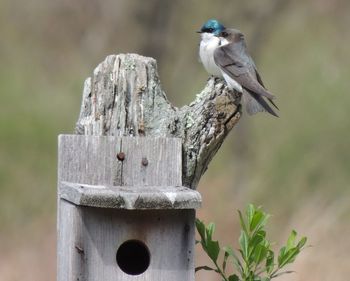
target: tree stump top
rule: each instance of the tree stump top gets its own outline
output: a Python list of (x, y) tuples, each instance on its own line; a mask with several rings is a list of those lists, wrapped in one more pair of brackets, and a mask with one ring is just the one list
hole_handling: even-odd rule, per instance
[(182, 139), (182, 184), (195, 190), (201, 176), (206, 170), (209, 163), (230, 131), (241, 117), (240, 102), (240, 94), (227, 89), (225, 82), (219, 79), (210, 78), (205, 87), (195, 98), (193, 102), (180, 108), (175, 107), (170, 104), (161, 88), (156, 62), (154, 59), (132, 54), (109, 55), (94, 71), (92, 77), (87, 78), (85, 82), (80, 115), (76, 127), (76, 134), (101, 136), (164, 137), (169, 138), (173, 137)]

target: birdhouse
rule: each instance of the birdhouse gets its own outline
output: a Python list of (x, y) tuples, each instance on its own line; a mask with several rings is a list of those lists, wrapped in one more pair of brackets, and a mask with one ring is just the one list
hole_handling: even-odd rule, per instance
[(175, 138), (124, 137), (106, 136), (73, 135), (60, 135), (59, 140), (58, 187), (58, 281), (83, 281), (150, 280), (179, 281), (194, 280), (194, 251), (195, 231), (194, 227), (195, 211), (201, 204), (200, 194), (196, 191), (182, 186), (182, 146), (181, 139)]

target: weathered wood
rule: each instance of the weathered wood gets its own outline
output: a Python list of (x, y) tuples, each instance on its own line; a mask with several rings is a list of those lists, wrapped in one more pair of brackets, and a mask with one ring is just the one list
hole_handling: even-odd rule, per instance
[[(199, 207), (201, 202), (200, 194), (196, 191), (182, 186), (181, 159), (181, 139), (175, 138), (63, 135), (59, 136), (58, 192), (59, 196), (58, 229), (58, 281), (132, 280), (137, 281), (169, 280), (194, 281), (193, 251), (194, 247), (194, 208)], [(116, 261), (116, 253), (122, 243), (129, 240), (142, 242), (147, 248), (150, 254), (150, 264), (146, 271), (139, 275), (131, 275), (124, 272)], [(123, 158), (119, 155), (123, 151)]]
[(90, 184), (93, 185), (122, 185), (122, 178), (121, 174), (122, 162), (117, 160), (117, 155), (121, 150), (121, 138), (118, 138), (110, 136), (103, 137), (70, 135), (59, 135), (59, 142), (58, 165), (58, 181), (59, 183), (63, 181)]
[[(129, 137), (99, 136), (59, 135), (59, 182), (63, 181), (94, 185), (125, 186), (182, 186), (181, 171), (181, 139), (173, 138)], [(124, 160), (118, 160), (118, 153), (123, 153)]]
[[(113, 281), (117, 280), (130, 281), (194, 281), (194, 255), (193, 251), (195, 238), (194, 237), (194, 210), (129, 211), (112, 209), (100, 209), (84, 207), (83, 218), (85, 230), (84, 242), (82, 248), (84, 256), (88, 257), (84, 267), (84, 278), (78, 280), (94, 280)], [(135, 239), (144, 242), (148, 248), (151, 255), (149, 268), (142, 275), (129, 275), (125, 273), (117, 266), (116, 259), (116, 252), (121, 243), (131, 239)]]
[(84, 230), (81, 210), (74, 205), (64, 200), (60, 199), (58, 201), (58, 206), (57, 243), (57, 267), (58, 281), (66, 281), (87, 280), (83, 278), (84, 272), (85, 258), (83, 249), (84, 241), (83, 234)]
[[(78, 207), (60, 199), (60, 215), (64, 217), (59, 220), (58, 267), (58, 281), (93, 281), (97, 280), (112, 281), (118, 280), (129, 281), (164, 281), (194, 281), (194, 243), (195, 239), (194, 222), (194, 210), (167, 210), (137, 211), (84, 207)], [(149, 268), (141, 275), (130, 275), (125, 273), (117, 266), (116, 255), (118, 247), (124, 242), (131, 239), (142, 241), (148, 248), (151, 256)]]
[(201, 204), (201, 197), (198, 192), (185, 187), (163, 186), (108, 186), (79, 184), (75, 183), (61, 182), (59, 189), (59, 197), (77, 205), (104, 208), (111, 208), (135, 210), (160, 209), (192, 209), (199, 208)]
[(229, 90), (222, 80), (210, 78), (206, 86), (191, 104), (178, 108), (170, 104), (161, 88), (157, 71), (156, 60), (133, 54), (109, 55), (94, 71), (93, 76), (85, 81), (81, 110), (76, 127), (76, 133), (80, 134), (93, 135), (171, 137), (177, 137), (182, 139), (183, 146), (182, 171), (182, 181), (184, 185), (195, 189), (201, 176), (205, 171), (209, 163), (221, 145), (227, 135), (241, 117), (240, 106), (240, 94)]
[(152, 185), (163, 186), (181, 186), (182, 184), (181, 172), (182, 162), (181, 148), (182, 146), (181, 139), (177, 138), (163, 138), (141, 137), (128, 137), (126, 138), (122, 138), (122, 145), (121, 149), (125, 154), (125, 160), (123, 161), (122, 172), (122, 185), (129, 186), (148, 186)]

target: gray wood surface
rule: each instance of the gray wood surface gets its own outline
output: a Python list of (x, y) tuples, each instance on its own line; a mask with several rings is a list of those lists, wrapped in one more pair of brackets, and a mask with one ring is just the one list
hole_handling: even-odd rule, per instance
[[(182, 184), (181, 171), (182, 163), (182, 146), (181, 139), (177, 138), (166, 138), (144, 137), (129, 137), (125, 138), (122, 138), (122, 150), (125, 154), (125, 159), (122, 165), (122, 185), (129, 186), (147, 186), (151, 185), (166, 186), (181, 186)], [(146, 160), (146, 165), (142, 165), (142, 160)]]
[[(160, 210), (136, 211), (76, 206), (64, 200), (60, 200), (60, 218), (58, 228), (58, 281), (116, 281), (194, 281), (194, 244), (195, 238), (194, 221), (195, 215), (194, 210)], [(137, 240), (143, 242), (147, 247), (150, 253), (150, 265), (144, 273), (135, 276), (124, 273), (117, 264), (116, 259), (117, 250), (122, 243), (129, 240)]]
[[(59, 139), (58, 188), (59, 199), (58, 204), (58, 281), (97, 281), (101, 280), (108, 281), (116, 280), (135, 281), (141, 280), (194, 281), (194, 231), (195, 207), (199, 207), (201, 200), (198, 192), (182, 186), (181, 159), (182, 146), (181, 139), (175, 138), (99, 136), (83, 135), (61, 135)], [(143, 273), (135, 276), (124, 273), (117, 264), (116, 259), (117, 250), (122, 243), (133, 238), (144, 243), (149, 249), (151, 256), (149, 268)], [(117, 157), (123, 152), (123, 159)]]
[(122, 162), (118, 161), (117, 154), (121, 149), (121, 138), (109, 136), (104, 137), (92, 136), (64, 135), (60, 135), (59, 138), (58, 169), (58, 181), (60, 182), (64, 181), (82, 183), (94, 185), (121, 185), (122, 181), (121, 172)]
[[(59, 281), (116, 281), (194, 281), (194, 250), (195, 232), (194, 228), (195, 210), (125, 210), (76, 206), (62, 199), (59, 202), (58, 247), (58, 265), (57, 272)], [(146, 245), (150, 254), (150, 264), (146, 271), (139, 275), (130, 275), (123, 272), (116, 262), (116, 253), (121, 244), (129, 240), (138, 240)]]
[(57, 234), (58, 238), (57, 249), (57, 281), (66, 281), (87, 280), (83, 278), (85, 263), (85, 258), (83, 249), (84, 241), (84, 231), (82, 217), (82, 212), (74, 205), (64, 200), (60, 199), (58, 202), (58, 215)]
[(194, 100), (191, 104), (178, 108), (171, 105), (161, 87), (155, 59), (132, 54), (109, 55), (94, 71), (92, 76), (85, 81), (80, 115), (76, 127), (76, 133), (86, 135), (170, 137), (177, 137), (182, 139), (183, 149), (182, 181), (184, 185), (195, 189), (202, 175), (227, 135), (241, 117), (240, 102), (240, 94), (229, 90), (226, 86), (225, 82), (219, 79), (210, 78), (202, 91), (196, 95)]
[[(70, 182), (94, 185), (125, 186), (182, 186), (182, 180), (181, 176), (182, 158), (181, 139), (177, 138), (132, 137), (97, 136), (77, 135), (59, 135), (59, 157), (58, 161), (59, 171), (59, 182), (65, 181)], [(117, 153), (124, 152), (125, 158), (123, 161), (118, 160)], [(143, 160), (147, 161), (146, 165), (142, 164)]]
[[(85, 232), (83, 250), (86, 257), (86, 263), (83, 268), (84, 272), (82, 280), (107, 281), (121, 280), (126, 281), (194, 281), (194, 210), (126, 211), (128, 210), (106, 209), (84, 207), (83, 210), (84, 234)], [(131, 239), (135, 239), (141, 241), (148, 247), (151, 257), (149, 268), (143, 274), (134, 276), (126, 274), (117, 266), (116, 259), (116, 252), (121, 243)]]
[(111, 208), (135, 210), (160, 209), (193, 209), (201, 207), (201, 197), (199, 192), (185, 187), (163, 186), (112, 186), (90, 185), (79, 184), (75, 183), (61, 182), (59, 189), (59, 197), (77, 205), (105, 208)]

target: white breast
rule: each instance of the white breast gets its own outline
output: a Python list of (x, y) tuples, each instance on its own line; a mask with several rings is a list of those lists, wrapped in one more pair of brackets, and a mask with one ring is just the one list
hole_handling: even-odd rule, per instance
[(220, 45), (220, 39), (212, 34), (208, 33), (202, 33), (201, 35), (202, 39), (200, 43), (200, 48), (199, 52), (200, 58), (204, 67), (209, 74), (219, 77), (222, 77), (222, 73), (219, 67), (215, 64), (214, 59), (214, 52), (216, 48)]
[(221, 78), (224, 78), (229, 87), (243, 93), (243, 89), (241, 85), (231, 77), (225, 73), (215, 64), (214, 57), (214, 52), (217, 47), (225, 45), (229, 43), (226, 39), (222, 38), (220, 39), (212, 34), (208, 33), (202, 33), (202, 39), (200, 45), (200, 50), (199, 52), (200, 58), (204, 66), (208, 73)]

